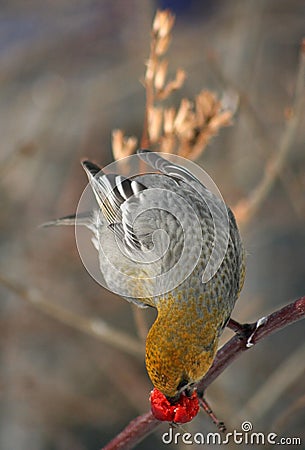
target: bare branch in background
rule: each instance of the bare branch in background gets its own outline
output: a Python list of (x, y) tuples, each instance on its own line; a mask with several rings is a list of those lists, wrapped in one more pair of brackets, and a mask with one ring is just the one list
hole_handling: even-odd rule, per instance
[(265, 165), (263, 178), (253, 191), (249, 195), (247, 199), (241, 199), (233, 209), (238, 222), (244, 226), (252, 219), (268, 195), (281, 171), (284, 169), (288, 154), (291, 149), (294, 142), (297, 129), (304, 109), (305, 99), (305, 39), (303, 39), (301, 46), (300, 57), (300, 61), (296, 84), (294, 100), (290, 116), (287, 120), (286, 126), (280, 142), (278, 150)]
[(27, 290), (18, 286), (12, 281), (7, 278), (2, 274), (0, 274), (0, 284), (24, 300), (44, 313), (58, 321), (75, 329), (96, 338), (133, 356), (142, 359), (144, 350), (143, 345), (139, 342), (126, 334), (110, 326), (100, 319), (88, 318), (76, 314), (50, 301), (44, 299), (42, 295), (34, 289)]

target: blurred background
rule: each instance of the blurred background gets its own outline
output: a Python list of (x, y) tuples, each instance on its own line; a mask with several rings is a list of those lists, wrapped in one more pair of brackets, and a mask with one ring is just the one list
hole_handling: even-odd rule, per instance
[[(89, 157), (104, 166), (112, 161), (111, 131), (118, 127), (140, 138), (144, 115), (144, 89), (140, 82), (149, 50), (150, 28), (156, 8), (170, 7), (177, 16), (169, 55), (170, 71), (182, 66), (189, 75), (180, 94), (192, 99), (203, 87), (221, 94), (231, 89), (240, 96), (240, 105), (233, 126), (224, 129), (213, 140), (197, 162), (212, 176), (228, 204), (233, 208), (259, 184), (269, 161), (274, 160), (287, 134), (287, 119), (291, 114), (299, 63), (300, 44), (304, 33), (305, 3), (297, 0), (173, 1), (107, 0), (41, 1), (2, 0), (0, 8), (0, 126), (1, 140), (0, 163), (0, 224), (1, 228), (0, 277), (0, 448), (4, 450), (98, 450), (136, 416), (148, 410), (151, 385), (145, 370), (143, 343), (136, 323), (139, 318), (128, 303), (97, 285), (84, 269), (77, 252), (73, 228), (39, 229), (39, 224), (75, 211), (80, 196), (87, 182), (80, 165), (80, 158)], [(286, 153), (283, 169), (253, 217), (241, 228), (247, 252), (246, 283), (232, 316), (238, 321), (252, 321), (305, 294), (305, 174), (304, 133), (305, 119), (303, 114)], [(252, 422), (254, 431), (274, 432), (281, 436), (300, 436), (305, 443), (304, 423), (305, 411), (305, 323), (301, 321), (266, 339), (230, 366), (208, 389), (207, 397), (216, 413), (230, 429), (239, 429), (244, 419)], [(161, 434), (169, 428), (165, 424), (140, 444), (139, 449), (163, 448)], [(102, 334), (92, 324), (100, 319), (123, 334), (118, 343)], [(187, 428), (191, 432), (216, 431), (202, 412)], [(144, 319), (149, 325), (156, 315), (150, 311), (143, 311)], [(125, 334), (133, 340), (122, 346)], [(181, 444), (166, 448), (186, 448)], [(232, 335), (226, 331), (223, 340)]]

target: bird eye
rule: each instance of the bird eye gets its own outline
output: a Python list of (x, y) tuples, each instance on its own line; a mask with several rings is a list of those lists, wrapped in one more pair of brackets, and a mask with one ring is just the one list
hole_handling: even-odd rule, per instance
[(178, 392), (179, 391), (184, 387), (187, 385), (188, 385), (189, 381), (185, 378), (183, 378), (180, 382), (177, 387)]

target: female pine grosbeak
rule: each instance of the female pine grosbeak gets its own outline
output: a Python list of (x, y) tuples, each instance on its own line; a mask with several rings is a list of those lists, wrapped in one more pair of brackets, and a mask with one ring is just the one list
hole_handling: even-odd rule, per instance
[[(170, 400), (178, 399), (182, 391), (192, 393), (192, 386), (204, 376), (212, 364), (217, 348), (219, 338), (229, 318), (243, 284), (245, 268), (243, 247), (233, 213), (189, 171), (148, 150), (140, 150), (137, 155), (154, 169), (156, 173), (147, 173), (127, 178), (113, 174), (105, 174), (96, 164), (86, 161), (82, 163), (97, 201), (98, 207), (90, 213), (78, 217), (70, 216), (48, 223), (48, 225), (70, 225), (76, 223), (87, 226), (94, 233), (94, 242), (99, 254), (99, 266), (108, 288), (141, 307), (151, 306), (157, 309), (158, 315), (148, 334), (146, 342), (146, 367), (153, 385)], [(209, 263), (212, 268), (212, 276), (203, 281), (203, 275)], [(215, 217), (218, 217), (218, 228), (215, 232)], [(176, 266), (183, 253), (182, 264)], [(218, 248), (214, 243), (217, 236)], [(221, 250), (223, 254), (219, 261)], [(213, 269), (215, 259), (217, 264)]]

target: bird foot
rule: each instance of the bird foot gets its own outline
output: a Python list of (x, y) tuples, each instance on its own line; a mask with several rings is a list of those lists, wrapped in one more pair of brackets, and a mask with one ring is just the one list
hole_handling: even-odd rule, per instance
[(246, 346), (247, 345), (256, 328), (255, 324), (251, 324), (245, 323), (247, 324), (241, 324), (233, 319), (231, 317), (227, 322), (226, 326), (235, 332), (239, 339), (248, 341), (247, 342)]
[(203, 396), (200, 396), (199, 399), (199, 404), (208, 415), (212, 421), (217, 427), (220, 432), (225, 433), (226, 431), (226, 427), (223, 421), (220, 421), (213, 412), (211, 408)]

